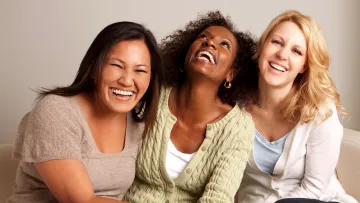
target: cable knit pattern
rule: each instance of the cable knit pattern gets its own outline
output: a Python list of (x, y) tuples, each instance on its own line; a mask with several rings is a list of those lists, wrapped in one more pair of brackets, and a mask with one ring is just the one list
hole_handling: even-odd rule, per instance
[(168, 101), (170, 92), (170, 88), (166, 89), (162, 89), (157, 118), (153, 131), (144, 138), (140, 152), (136, 164), (136, 176), (133, 184), (125, 195), (124, 200), (134, 203), (154, 203), (165, 202), (188, 203), (233, 203), (235, 194), (240, 184), (243, 174), (253, 143), (255, 132), (255, 127), (250, 115), (236, 106), (225, 116), (218, 122), (207, 125), (206, 134), (205, 138), (199, 149), (195, 154), (193, 158), (176, 179), (171, 179), (167, 174), (165, 161), (168, 143), (173, 126), (176, 122), (176, 117), (170, 113), (168, 106)]

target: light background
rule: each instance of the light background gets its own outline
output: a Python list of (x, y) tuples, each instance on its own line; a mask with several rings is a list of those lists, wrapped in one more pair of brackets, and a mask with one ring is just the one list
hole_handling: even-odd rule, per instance
[(21, 0), (0, 0), (0, 91), (1, 95), (0, 116), (0, 143), (10, 143), (14, 142), (19, 122), (23, 115), (30, 110), (36, 95), (31, 89), (35, 89), (39, 87), (52, 87), (58, 85), (69, 85), (74, 78), (81, 60), (93, 39), (107, 25), (117, 21), (135, 21), (143, 24), (153, 31), (159, 41), (176, 29), (181, 28), (189, 21), (195, 19), (199, 13), (217, 9), (230, 16), (239, 29), (249, 31), (259, 37), (272, 18), (284, 10), (295, 9), (313, 17), (320, 25), (324, 33), (331, 54), (331, 73), (342, 98), (342, 103), (353, 118), (341, 121), (345, 127), (360, 130), (360, 78), (360, 58), (359, 53), (360, 20), (360, 0), (303, 0), (299, 1), (287, 0), (254, 0), (248, 1), (238, 0), (220, 1), (188, 0), (174, 1), (170, 0), (136, 1), (117, 0), (119, 1), (71, 0), (54, 1), (36, 0), (29, 1)]

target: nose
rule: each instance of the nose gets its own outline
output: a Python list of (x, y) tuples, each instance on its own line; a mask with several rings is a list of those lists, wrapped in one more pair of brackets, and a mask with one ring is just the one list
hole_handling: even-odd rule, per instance
[(134, 80), (133, 75), (132, 73), (129, 73), (125, 71), (123, 73), (118, 80), (118, 83), (124, 86), (124, 87), (128, 87), (133, 85), (134, 84)]
[(282, 59), (287, 59), (289, 52), (286, 48), (282, 48), (278, 50), (276, 55), (277, 55), (278, 58), (284, 60)]
[(209, 46), (214, 49), (216, 50), (216, 47), (214, 41), (211, 39), (209, 39), (205, 41), (202, 43), (202, 46)]

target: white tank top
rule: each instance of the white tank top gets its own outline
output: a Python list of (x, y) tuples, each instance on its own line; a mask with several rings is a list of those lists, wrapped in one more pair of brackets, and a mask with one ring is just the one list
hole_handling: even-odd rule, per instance
[(169, 139), (168, 144), (166, 159), (166, 169), (169, 176), (173, 179), (177, 178), (187, 165), (192, 159), (195, 153), (190, 154), (186, 154), (179, 151), (176, 148), (173, 144), (171, 140), (172, 139)]

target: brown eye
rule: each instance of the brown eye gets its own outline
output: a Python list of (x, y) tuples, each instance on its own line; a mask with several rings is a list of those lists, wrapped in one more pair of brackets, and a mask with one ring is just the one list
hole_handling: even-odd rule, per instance
[(228, 42), (224, 41), (225, 42), (221, 42), (221, 46), (223, 46), (227, 48), (228, 49), (230, 49), (230, 44)]

